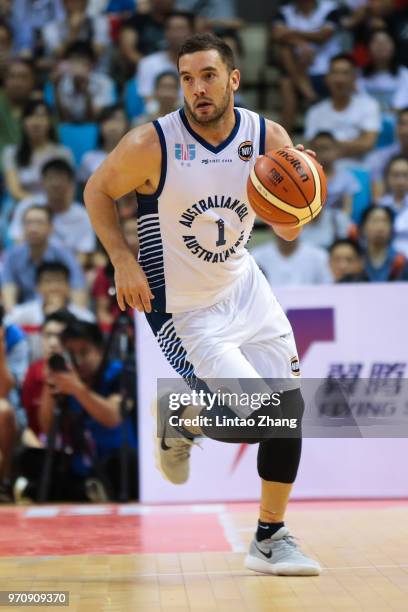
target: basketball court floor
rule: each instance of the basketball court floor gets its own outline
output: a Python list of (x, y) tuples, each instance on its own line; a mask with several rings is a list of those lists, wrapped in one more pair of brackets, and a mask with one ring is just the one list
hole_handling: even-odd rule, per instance
[(200, 611), (323, 611), (408, 611), (408, 500), (379, 500), (374, 501), (294, 501), (289, 504), (287, 524), (306, 552), (319, 560), (324, 569), (320, 577), (278, 577), (256, 574), (243, 568), (243, 559), (256, 523), (257, 505), (252, 503), (191, 505), (89, 505), (1, 506), (0, 514), (0, 591), (69, 591), (71, 612), (136, 611), (156, 612), (171, 609), (175, 612)]

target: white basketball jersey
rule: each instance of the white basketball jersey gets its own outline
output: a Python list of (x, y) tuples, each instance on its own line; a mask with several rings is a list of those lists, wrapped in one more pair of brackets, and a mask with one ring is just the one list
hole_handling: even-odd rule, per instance
[(189, 311), (213, 305), (226, 297), (249, 263), (249, 254), (245, 247), (250, 235), (255, 215), (248, 202), (246, 183), (257, 156), (264, 153), (265, 131), (265, 120), (257, 114), (242, 108), (235, 108), (236, 123), (229, 137), (218, 146), (212, 146), (196, 133), (189, 124), (183, 110), (176, 111), (154, 122), (160, 140), (162, 152), (162, 164), (160, 182), (155, 195), (138, 194), (138, 226), (140, 245), (139, 261), (147, 276), (154, 298), (152, 306), (155, 311), (172, 313)]

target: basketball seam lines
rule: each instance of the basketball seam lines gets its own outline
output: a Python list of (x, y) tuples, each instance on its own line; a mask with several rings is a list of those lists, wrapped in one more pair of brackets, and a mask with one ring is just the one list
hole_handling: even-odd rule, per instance
[[(306, 205), (310, 208), (310, 206), (307, 199), (305, 195), (302, 191), (299, 186), (294, 179), (287, 171), (283, 165), (277, 160), (267, 155), (264, 155), (270, 160), (275, 162), (285, 173), (290, 179), (296, 187), (302, 196), (304, 200)], [(312, 201), (313, 201), (316, 195), (316, 190), (315, 181), (313, 180), (314, 193), (313, 196)], [(281, 198), (278, 199), (280, 199), (287, 204), (294, 206), (294, 204), (289, 202), (287, 202)], [(310, 170), (311, 173), (314, 180), (314, 177), (312, 171)]]

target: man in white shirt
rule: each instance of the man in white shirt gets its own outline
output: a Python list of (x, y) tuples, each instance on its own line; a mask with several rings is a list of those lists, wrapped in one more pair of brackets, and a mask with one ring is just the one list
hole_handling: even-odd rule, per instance
[(139, 94), (143, 97), (148, 100), (154, 95), (155, 83), (158, 75), (164, 72), (172, 71), (177, 75), (177, 57), (179, 48), (185, 39), (194, 33), (194, 17), (191, 13), (173, 12), (167, 16), (165, 23), (165, 35), (167, 50), (150, 54), (140, 60), (138, 68), (137, 77)]
[(16, 324), (29, 334), (30, 354), (31, 361), (41, 358), (41, 342), (40, 333), (41, 327), (45, 320), (46, 316), (61, 309), (66, 309), (78, 319), (94, 323), (95, 317), (91, 311), (74, 303), (71, 296), (70, 275), (68, 267), (61, 262), (56, 261), (41, 263), (36, 272), (37, 297), (33, 300), (15, 306), (7, 316), (6, 320), (8, 324)]
[(253, 249), (252, 254), (255, 260), (265, 275), (271, 286), (275, 287), (287, 285), (297, 286), (297, 285), (320, 284), (331, 283), (331, 276), (328, 261), (328, 254), (324, 249), (302, 242), (297, 239), (289, 242), (275, 236), (275, 241), (271, 240)]
[(344, 54), (340, 54), (331, 59), (329, 72), (327, 76), (327, 84), (331, 97), (316, 104), (310, 108), (305, 117), (305, 138), (310, 141), (318, 132), (325, 131), (331, 132), (340, 145), (340, 158), (349, 158), (353, 160), (361, 160), (375, 145), (381, 125), (380, 109), (378, 103), (368, 95), (355, 93), (356, 70), (352, 58)]
[(75, 177), (73, 168), (63, 159), (54, 159), (45, 164), (42, 170), (42, 177), (45, 195), (26, 199), (20, 202), (15, 210), (9, 233), (16, 242), (23, 239), (23, 229), (22, 222), (25, 210), (33, 205), (48, 206), (51, 211), (54, 231), (52, 237), (78, 255), (94, 251), (96, 243), (95, 235), (89, 220), (85, 207), (73, 200), (75, 188)]

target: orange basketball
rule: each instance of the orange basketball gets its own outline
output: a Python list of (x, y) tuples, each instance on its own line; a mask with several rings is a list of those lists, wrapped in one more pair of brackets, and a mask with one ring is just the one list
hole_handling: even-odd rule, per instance
[(253, 209), (259, 217), (267, 223), (272, 224), (284, 225), (288, 227), (298, 227), (307, 223), (316, 217), (321, 210), (327, 196), (327, 187), (326, 178), (322, 166), (311, 156), (294, 148), (287, 147), (267, 152), (266, 154), (258, 159), (248, 178), (247, 187), (249, 201)]

